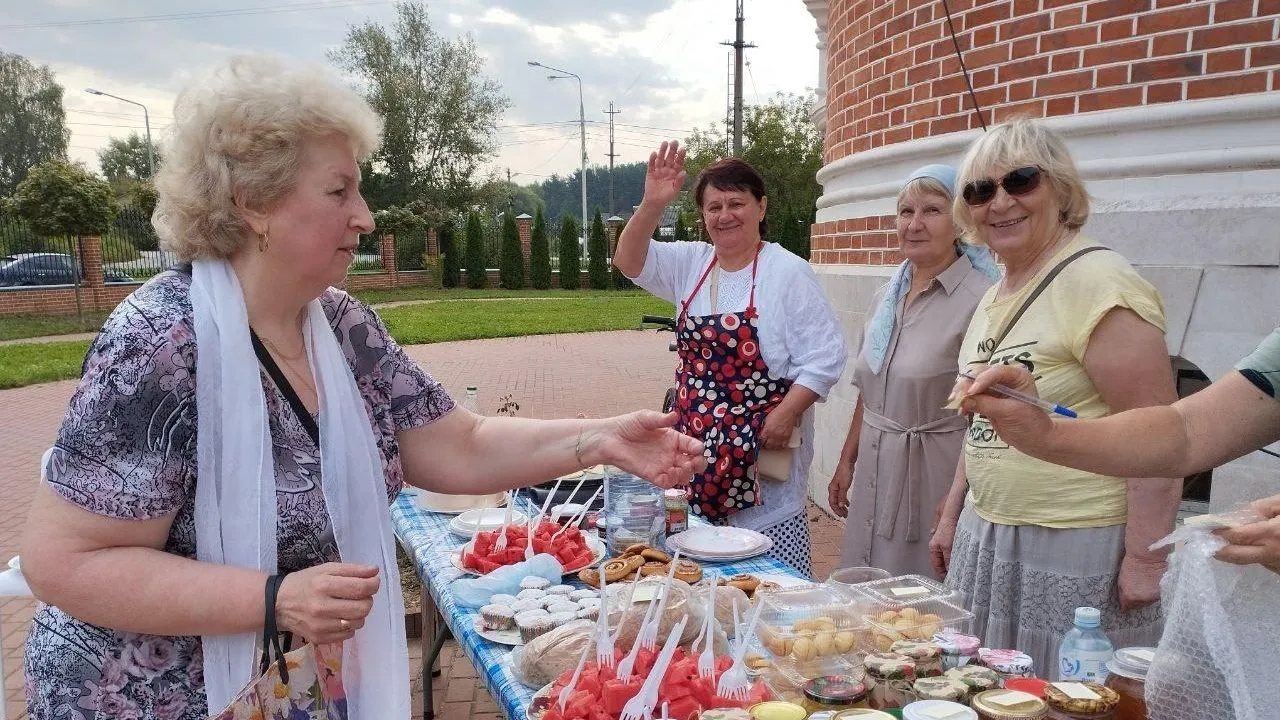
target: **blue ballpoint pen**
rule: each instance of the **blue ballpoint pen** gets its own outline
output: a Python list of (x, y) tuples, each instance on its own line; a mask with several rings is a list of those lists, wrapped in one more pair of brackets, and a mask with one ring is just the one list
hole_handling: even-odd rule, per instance
[[(1069, 418), (1078, 418), (1077, 413), (1070, 409), (1024, 393), (1017, 391), (1002, 384), (994, 384), (989, 389), (1005, 396), (1039, 408), (1051, 413), (1057, 414)], [(976, 380), (976, 376), (961, 371), (958, 376), (971, 380)]]

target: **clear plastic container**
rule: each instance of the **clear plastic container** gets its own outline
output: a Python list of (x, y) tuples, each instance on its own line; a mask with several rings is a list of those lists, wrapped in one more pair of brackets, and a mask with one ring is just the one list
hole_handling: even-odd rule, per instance
[(665, 536), (665, 509), (661, 491), (648, 482), (628, 473), (608, 476), (606, 483), (604, 516), (606, 527), (606, 540), (609, 553), (616, 556), (630, 546), (641, 543), (653, 547), (661, 547)]
[(790, 661), (798, 665), (810, 664), (821, 658), (850, 654), (857, 651), (859, 644), (858, 632), (863, 627), (856, 613), (852, 613), (847, 596), (829, 585), (808, 584), (774, 590), (763, 595), (761, 600), (764, 604), (757, 632), (762, 646), (779, 660)]
[(862, 636), (864, 641), (863, 649), (869, 652), (887, 652), (898, 640), (931, 641), (934, 635), (945, 630), (963, 633), (971, 632), (973, 615), (957, 605), (942, 599), (926, 599), (890, 606), (867, 603), (858, 606), (861, 616), (866, 628)]
[(957, 594), (936, 581), (919, 575), (902, 575), (867, 581), (856, 584), (856, 591), (877, 605), (889, 608), (897, 606), (907, 606), (912, 603), (936, 599), (954, 600)]
[(852, 594), (851, 586), (889, 578), (891, 574), (885, 570), (873, 567), (848, 567), (837, 569), (831, 573), (826, 583), (843, 591), (847, 594)]

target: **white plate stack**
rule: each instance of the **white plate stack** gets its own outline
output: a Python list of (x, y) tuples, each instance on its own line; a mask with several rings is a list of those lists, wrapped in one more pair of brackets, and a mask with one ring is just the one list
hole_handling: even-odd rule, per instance
[(713, 562), (731, 562), (755, 557), (771, 550), (773, 543), (769, 537), (752, 530), (728, 526), (699, 526), (671, 536), (667, 538), (667, 545), (674, 550), (678, 549), (682, 555), (692, 559)]
[[(505, 508), (487, 508), (467, 511), (453, 517), (449, 524), (450, 531), (460, 536), (469, 538), (474, 536), (477, 532), (498, 530), (502, 526), (506, 512)], [(524, 525), (527, 520), (527, 516), (519, 510), (512, 510), (511, 519), (512, 525)]]

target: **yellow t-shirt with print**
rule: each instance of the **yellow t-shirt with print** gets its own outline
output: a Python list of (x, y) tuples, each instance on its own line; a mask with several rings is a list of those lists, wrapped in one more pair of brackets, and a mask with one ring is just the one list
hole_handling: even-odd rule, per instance
[[(1071, 254), (1097, 243), (1079, 236), (1062, 248), (1023, 288), (1011, 296), (996, 300), (997, 284), (986, 293), (970, 323), (959, 355), (959, 367), (1001, 363), (1023, 365), (1034, 375), (1039, 396), (1077, 412), (1080, 418), (1098, 418), (1111, 413), (1082, 365), (1092, 332), (1110, 309), (1128, 308), (1164, 332), (1166, 315), (1158, 292), (1117, 253), (1109, 250), (1094, 251), (1077, 258), (1055, 278), (1015, 324), (997, 348), (992, 348), (995, 339), (1048, 272)], [(1126, 481), (1060, 466), (1027, 456), (1001, 440), (986, 416), (974, 415), (966, 437), (964, 454), (970, 502), (979, 516), (992, 523), (1008, 525), (1037, 525), (1055, 528), (1104, 527), (1127, 522)]]

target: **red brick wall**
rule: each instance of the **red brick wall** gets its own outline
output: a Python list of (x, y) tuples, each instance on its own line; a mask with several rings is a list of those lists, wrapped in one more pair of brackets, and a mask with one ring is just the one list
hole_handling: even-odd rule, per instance
[[(77, 311), (75, 289), (69, 287), (34, 289), (16, 289), (0, 291), (0, 317), (37, 314), (46, 315), (74, 315)], [(81, 287), (81, 303), (85, 311), (110, 311), (138, 287), (139, 283), (109, 284), (97, 289)]]
[(863, 264), (876, 265), (901, 263), (903, 257), (898, 250), (898, 240), (896, 234), (896, 218), (892, 215), (887, 215), (819, 223), (813, 225), (811, 233), (811, 262), (815, 264)]
[[(948, 0), (958, 41), (988, 123), (1014, 115), (1053, 116), (1280, 89), (1280, 0)], [(828, 27), (828, 118), (825, 159), (827, 163), (856, 152), (914, 139), (979, 127), (947, 29), (942, 4), (934, 0), (831, 0)]]

